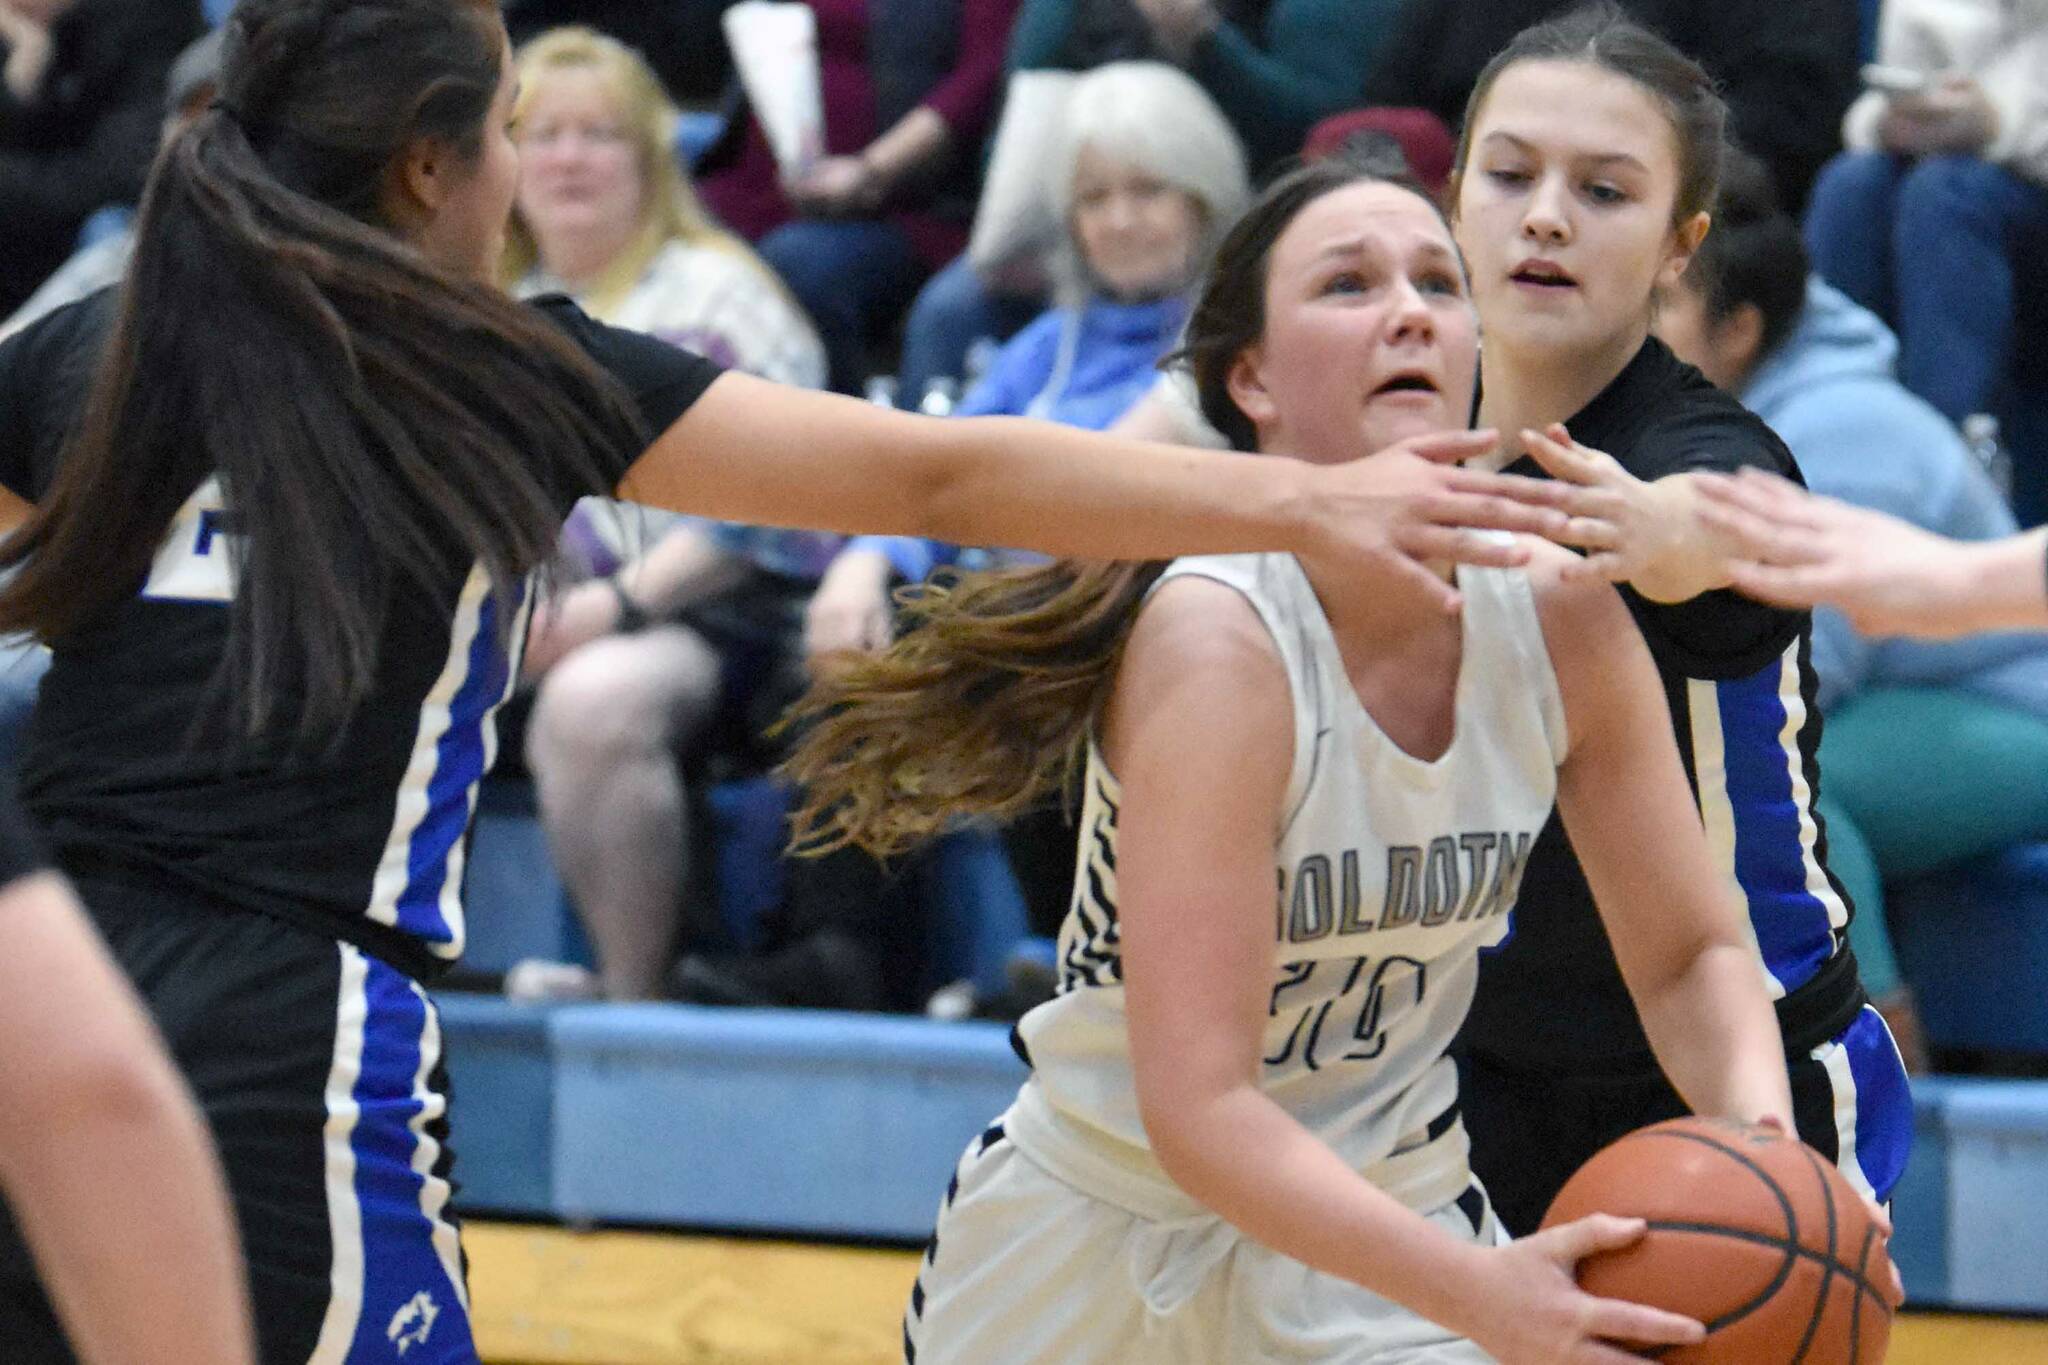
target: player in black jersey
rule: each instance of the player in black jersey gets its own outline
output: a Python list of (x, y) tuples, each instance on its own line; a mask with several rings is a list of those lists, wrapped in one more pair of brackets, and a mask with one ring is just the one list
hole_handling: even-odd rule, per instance
[[(497, 6), (488, 0), (244, 0), (228, 24), (219, 102), (168, 143), (145, 196), (128, 284), (44, 319), (0, 347), (0, 509), (26, 521), (1, 547), (0, 631), (31, 630), (55, 648), (21, 770), (26, 801), (151, 1010), (211, 1121), (236, 1203), (265, 1361), (473, 1361), (459, 1239), (447, 1212), (449, 1161), (438, 1020), (422, 986), (461, 952), (463, 841), (542, 565), (575, 498), (597, 491), (734, 521), (915, 534), (1100, 557), (1287, 548), (1404, 576), (1453, 604), (1415, 556), (1518, 563), (1523, 552), (1467, 528), (1489, 526), (1581, 537), (1597, 529), (1558, 510), (1587, 500), (1574, 489), (1456, 471), (1469, 436), (1340, 468), (1192, 455), (1020, 421), (935, 422), (732, 375), (661, 343), (600, 327), (562, 299), (522, 306), (488, 285), (518, 173), (509, 127), (516, 91)], [(10, 1365), (68, 1359), (47, 1304), (18, 1261), (0, 1280), (0, 1323)]]
[[(1723, 143), (1724, 107), (1698, 66), (1611, 8), (1594, 8), (1524, 32), (1488, 68), (1472, 96), (1454, 184), (1458, 234), (1470, 267), (1486, 340), (1480, 424), (1519, 434), (1523, 464), (1614, 495), (1621, 541), (1587, 560), (1587, 569), (1616, 579), (1659, 668), (1687, 771), (1722, 872), (1741, 889), (1787, 1046), (1799, 1131), (1871, 1198), (1886, 1199), (1904, 1164), (1911, 1131), (1910, 1101), (1897, 1049), (1861, 987), (1845, 933), (1852, 907), (1827, 869), (1825, 834), (1816, 811), (1818, 724), (1806, 613), (1766, 607), (1732, 593), (1727, 548), (1699, 519), (1698, 475), (1755, 468), (1797, 479), (1791, 455), (1764, 424), (1649, 337), (1653, 290), (1678, 278), (1706, 232)], [(1460, 1038), (1475, 1165), (1513, 1231), (1533, 1228), (1564, 1179), (1607, 1140), (1685, 1109), (1652, 1057), (1571, 848), (1554, 819), (1531, 853), (1511, 938), (1484, 960), (1474, 1009)]]
[[(81, 1358), (91, 1365), (147, 1360), (172, 1365), (240, 1365), (253, 1359), (247, 1302), (225, 1188), (201, 1118), (134, 994), (107, 955), (67, 883), (51, 869), (12, 798), (0, 798), (0, 1189), (7, 1190)], [(21, 1241), (7, 1238), (0, 1257), (23, 1255)], [(119, 1185), (106, 1178), (111, 1169), (127, 1177)], [(0, 1342), (12, 1339), (0, 1322)]]

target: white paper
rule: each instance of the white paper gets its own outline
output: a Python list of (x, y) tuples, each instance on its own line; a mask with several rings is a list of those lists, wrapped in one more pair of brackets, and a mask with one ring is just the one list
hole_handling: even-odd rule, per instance
[(768, 140), (785, 184), (800, 179), (823, 154), (823, 121), (815, 17), (808, 5), (767, 0), (744, 0), (725, 11), (722, 22), (744, 90)]

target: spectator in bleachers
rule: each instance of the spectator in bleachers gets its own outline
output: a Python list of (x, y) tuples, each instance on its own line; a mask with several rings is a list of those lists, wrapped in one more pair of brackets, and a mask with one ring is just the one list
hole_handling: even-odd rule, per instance
[[(1189, 288), (1197, 280), (1212, 246), (1239, 213), (1249, 193), (1244, 152), (1217, 105), (1187, 76), (1156, 62), (1118, 62), (1097, 69), (1076, 86), (1045, 184), (1069, 232), (1054, 267), (1060, 301), (1009, 341), (955, 410), (957, 415), (1030, 415), (1096, 431), (1107, 427), (1150, 389), (1186, 318)], [(861, 537), (840, 554), (810, 608), (807, 647), (813, 658), (887, 645), (891, 632), (885, 587), (892, 573), (914, 583), (959, 554), (954, 548), (910, 538)]]
[(521, 152), (521, 182), (508, 234), (503, 281), (522, 297), (560, 290), (605, 323), (655, 335), (725, 365), (784, 382), (818, 388), (825, 380), (825, 353), (816, 333), (775, 276), (742, 241), (710, 223), (675, 159), (672, 141), (676, 113), (646, 61), (617, 40), (582, 27), (550, 31), (519, 49), (521, 88), (516, 136)]
[[(1721, 82), (1735, 135), (1769, 165), (1783, 203), (1802, 205), (1819, 169), (1840, 146), (1839, 121), (1855, 93), (1860, 28), (1857, 0), (1620, 0), (1630, 18), (1659, 32)], [(1426, 107), (1455, 129), (1480, 70), (1522, 28), (1575, 8), (1579, 0), (1408, 0), (1403, 20), (1384, 44), (1364, 90), (1364, 104)]]
[[(1297, 150), (1309, 129), (1324, 117), (1355, 105), (1384, 35), (1407, 0), (1022, 0), (1006, 61), (1009, 72), (1040, 70), (1086, 71), (1110, 62), (1137, 59), (1168, 61), (1183, 68), (1218, 104), (1243, 142), (1255, 177)], [(1005, 339), (1036, 314), (1045, 301), (1040, 295), (989, 287), (961, 255), (921, 289), (906, 324), (900, 388), (914, 402), (935, 379), (961, 377), (969, 349), (981, 338)]]
[(570, 589), (536, 613), (524, 670), (539, 685), (525, 744), (552, 850), (592, 940), (602, 992), (618, 1000), (660, 996), (682, 923), (684, 888), (693, 868), (691, 794), (711, 777), (763, 771), (776, 756), (764, 734), (804, 684), (801, 653), (803, 608), (842, 539), (820, 533), (686, 521), (619, 572)]
[[(1814, 612), (1813, 657), (1827, 720), (1820, 749), (1829, 864), (1850, 892), (1858, 911), (1850, 930), (1866, 984), (1911, 1058), (1918, 1031), (1906, 983), (1900, 982), (1885, 926), (1883, 883), (2048, 834), (2048, 639), (2037, 635), (1982, 635), (1939, 644), (1865, 637), (1834, 609)], [(1680, 284), (1661, 301), (1657, 331), (1675, 351), (1765, 419), (1785, 439), (1813, 490), (1901, 517), (1946, 536), (1974, 540), (2009, 535), (2016, 529), (2011, 512), (1947, 419), (1900, 384), (1892, 371), (1898, 345), (1881, 320), (1809, 273), (1796, 223), (1773, 203), (1767, 175), (1750, 159), (1734, 156), (1725, 170), (1712, 230)]]
[[(701, 773), (707, 759), (757, 768), (768, 760), (758, 737), (802, 680), (798, 659), (802, 606), (842, 539), (835, 536), (626, 515), (585, 506), (571, 519), (570, 541), (603, 576), (567, 591), (539, 615), (532, 633), (525, 670), (541, 682), (527, 752), (557, 859), (595, 940), (604, 988), (620, 998), (658, 994), (689, 860), (684, 772)], [(501, 273), (516, 294), (565, 291), (600, 320), (662, 338), (725, 364), (785, 382), (817, 387), (825, 378), (824, 346), (774, 274), (738, 239), (710, 224), (672, 156), (674, 110), (646, 62), (621, 43), (586, 28), (546, 33), (519, 50), (521, 180)]]
[[(125, 273), (135, 245), (131, 222), (118, 231), (82, 247), (61, 265), (0, 327), (1, 339), (56, 309), (119, 282)], [(192, 42), (173, 63), (167, 78), (163, 130), (166, 141), (186, 120), (196, 116), (214, 98), (219, 72), (222, 34), (217, 29)]]
[[(2021, 441), (2048, 442), (2048, 363), (2022, 376), (2020, 335), (2048, 344), (2048, 3), (2043, 0), (1887, 0), (1881, 18), (1879, 56), (1883, 64), (1926, 77), (1921, 93), (1866, 92), (1847, 113), (1843, 133), (1851, 150), (1830, 164), (1818, 183), (1806, 224), (1807, 242), (1820, 275), (1889, 322), (1899, 335), (1901, 380), (1952, 420), (2001, 409), (2022, 431)], [(2021, 499), (2032, 517), (2048, 513), (2039, 485), (2048, 477), (2048, 449), (2024, 452), (2016, 472), (2029, 487)]]
[(749, 117), (728, 141), (732, 162), (704, 174), (700, 187), (712, 210), (755, 245), (795, 292), (825, 338), (833, 387), (852, 392), (864, 378), (866, 346), (872, 336), (892, 327), (927, 276), (964, 247), (978, 172), (978, 150), (995, 105), (1016, 0), (804, 0), (815, 13), (826, 154), (799, 179), (786, 185), (759, 122)]
[(198, 0), (0, 0), (0, 223), (5, 223), (5, 250), (0, 252), (0, 316), (12, 314), (73, 249), (81, 226), (102, 206), (135, 203), (157, 143), (166, 73), (181, 49), (203, 30)]
[[(1117, 62), (1093, 70), (1075, 88), (1045, 179), (1069, 233), (1055, 264), (1059, 302), (1012, 340), (955, 411), (960, 415), (1030, 415), (1092, 430), (1105, 427), (1148, 390), (1183, 329), (1192, 290), (1213, 247), (1241, 211), (1249, 192), (1243, 149), (1224, 114), (1196, 82), (1175, 68), (1157, 62)], [(881, 978), (887, 964), (901, 956), (902, 920), (909, 914), (902, 882), (861, 851), (848, 849), (793, 867), (784, 907), (772, 926), (770, 951), (760, 957), (687, 959), (676, 979), (681, 995), (710, 1003), (820, 1004), (903, 997), (900, 980), (858, 996), (845, 980), (853, 974)], [(814, 668), (829, 668), (835, 656), (885, 647), (893, 637), (890, 581), (920, 582), (937, 566), (961, 562), (956, 547), (910, 538), (857, 538), (835, 559), (806, 612), (806, 650)], [(1057, 807), (1027, 815), (1005, 837), (1031, 922), (1040, 934), (1057, 933), (1071, 881), (1075, 834)], [(969, 561), (982, 565), (1015, 557), (976, 550)]]

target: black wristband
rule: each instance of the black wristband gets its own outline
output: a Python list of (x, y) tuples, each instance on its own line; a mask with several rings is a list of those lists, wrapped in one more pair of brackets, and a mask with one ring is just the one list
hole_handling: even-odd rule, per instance
[(616, 634), (633, 634), (645, 629), (652, 623), (652, 617), (628, 592), (618, 577), (614, 576), (604, 580), (610, 588), (615, 598), (618, 614), (613, 629)]

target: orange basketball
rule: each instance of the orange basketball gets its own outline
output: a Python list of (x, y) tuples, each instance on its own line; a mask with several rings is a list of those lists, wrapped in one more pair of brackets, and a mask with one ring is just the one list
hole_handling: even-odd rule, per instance
[(1645, 1219), (1650, 1231), (1633, 1247), (1588, 1258), (1579, 1265), (1578, 1281), (1589, 1293), (1647, 1304), (1696, 1318), (1709, 1328), (1703, 1343), (1667, 1350), (1658, 1358), (1674, 1365), (1876, 1365), (1885, 1358), (1892, 1316), (1887, 1241), (1862, 1200), (1832, 1164), (1801, 1142), (1770, 1129), (1687, 1117), (1631, 1132), (1592, 1157), (1562, 1189), (1543, 1220), (1546, 1228), (1597, 1213)]

